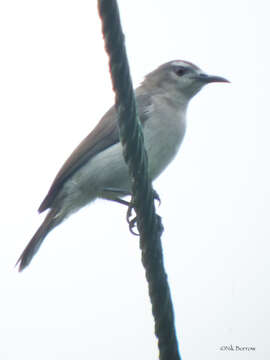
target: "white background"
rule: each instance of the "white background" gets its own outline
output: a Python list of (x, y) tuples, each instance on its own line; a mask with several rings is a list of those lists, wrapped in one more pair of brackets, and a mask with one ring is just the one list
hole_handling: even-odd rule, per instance
[[(49, 235), (29, 268), (20, 274), (13, 268), (16, 260), (44, 217), (36, 211), (61, 165), (73, 149), (95, 125), (114, 100), (96, 5), (96, 1), (40, 0), (2, 0), (0, 4), (0, 152), (1, 156), (0, 297), (0, 358), (4, 360), (115, 359), (157, 359), (158, 355), (145, 279), (138, 248), (138, 239), (130, 234), (125, 219), (126, 208), (114, 203), (98, 201), (76, 214)], [(204, 359), (266, 359), (270, 356), (269, 335), (270, 328), (269, 301), (270, 174), (269, 169), (269, 9), (267, 1), (244, 0), (232, 1), (120, 0), (119, 4), (134, 84), (138, 85), (144, 75), (166, 61), (180, 59), (192, 61), (209, 73), (226, 77), (231, 80), (232, 84), (210, 84), (192, 100), (188, 114), (188, 130), (179, 154), (167, 170), (153, 185), (163, 200), (158, 212), (162, 216), (165, 229), (163, 237), (164, 255), (174, 303), (176, 324), (183, 360)], [(222, 351), (221, 346), (255, 346), (256, 351)]]

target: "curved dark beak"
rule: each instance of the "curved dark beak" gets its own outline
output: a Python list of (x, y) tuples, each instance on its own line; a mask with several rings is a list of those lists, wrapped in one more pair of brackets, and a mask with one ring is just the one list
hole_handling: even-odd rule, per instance
[(230, 81), (222, 77), (213, 75), (208, 75), (204, 73), (200, 73), (202, 74), (197, 74), (195, 75), (195, 79), (196, 79), (205, 83), (205, 84), (215, 82), (221, 82), (230, 83)]

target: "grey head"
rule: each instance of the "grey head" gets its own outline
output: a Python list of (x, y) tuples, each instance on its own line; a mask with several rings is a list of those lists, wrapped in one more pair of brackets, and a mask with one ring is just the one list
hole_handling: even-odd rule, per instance
[(165, 92), (172, 94), (178, 93), (188, 101), (201, 90), (204, 85), (215, 82), (229, 82), (228, 80), (220, 76), (208, 75), (195, 65), (189, 62), (181, 60), (175, 60), (166, 63), (160, 66), (146, 76), (142, 86), (144, 90), (151, 93)]

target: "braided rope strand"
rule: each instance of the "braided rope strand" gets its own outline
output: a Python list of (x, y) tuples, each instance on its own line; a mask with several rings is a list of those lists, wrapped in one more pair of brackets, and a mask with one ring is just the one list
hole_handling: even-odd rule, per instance
[(98, 8), (102, 23), (102, 28), (106, 50), (109, 56), (110, 69), (116, 100), (120, 138), (123, 148), (123, 155), (128, 166), (131, 179), (133, 196), (132, 201), (137, 217), (137, 225), (140, 235), (140, 246), (142, 254), (142, 262), (144, 267), (149, 288), (149, 292), (155, 324), (155, 333), (158, 339), (159, 353), (160, 360), (182, 360), (179, 353), (174, 322), (173, 306), (166, 274), (164, 269), (162, 247), (160, 238), (163, 231), (161, 219), (155, 212), (154, 193), (148, 174), (148, 160), (144, 145), (143, 133), (136, 109), (136, 105), (125, 46), (124, 37), (121, 26), (118, 6), (116, 0), (98, 0)]

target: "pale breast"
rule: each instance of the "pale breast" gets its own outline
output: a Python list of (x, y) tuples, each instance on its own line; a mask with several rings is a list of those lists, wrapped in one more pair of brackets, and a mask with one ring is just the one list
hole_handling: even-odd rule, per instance
[(148, 154), (149, 164), (149, 174), (152, 180), (156, 178), (168, 165), (173, 159), (178, 151), (184, 136), (186, 127), (185, 112), (178, 109), (175, 109), (163, 107), (161, 111), (154, 111), (154, 116), (149, 118), (145, 124), (144, 130), (145, 142), (145, 146)]

